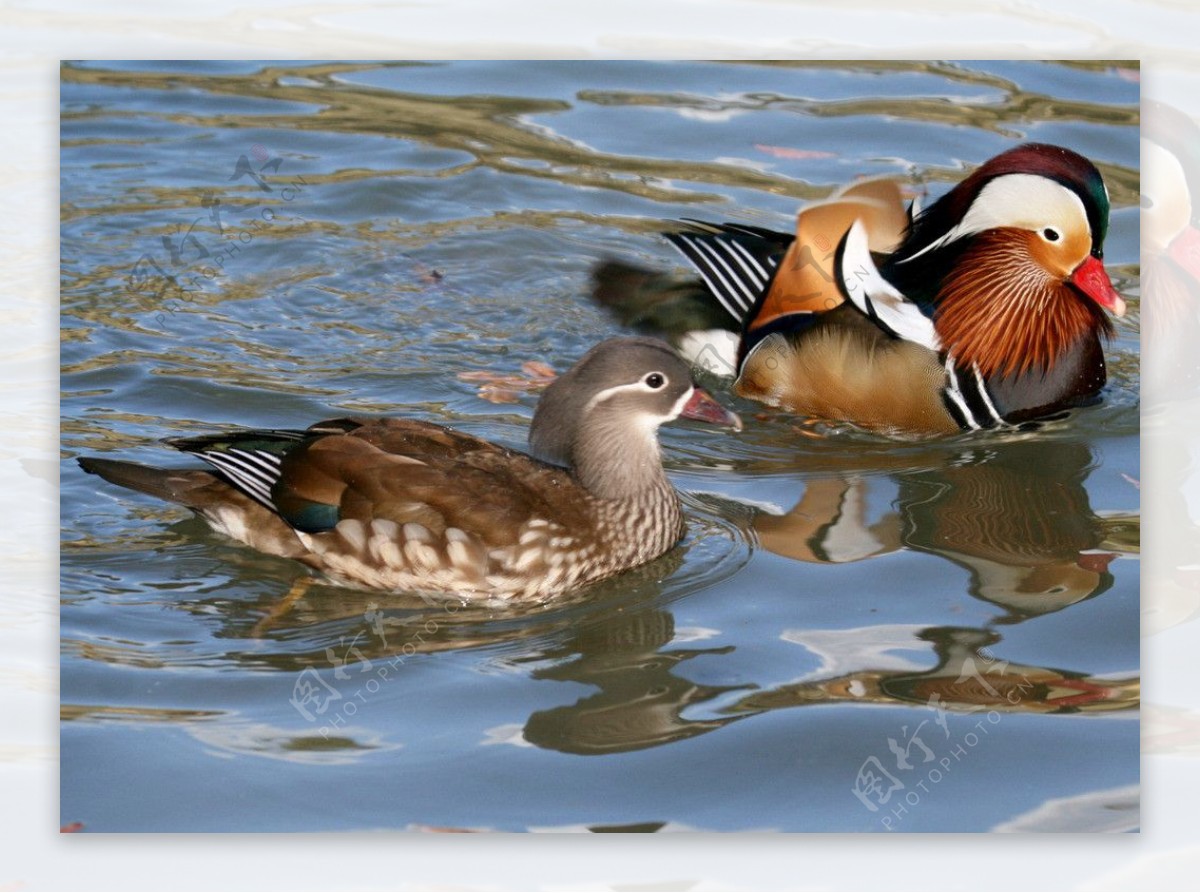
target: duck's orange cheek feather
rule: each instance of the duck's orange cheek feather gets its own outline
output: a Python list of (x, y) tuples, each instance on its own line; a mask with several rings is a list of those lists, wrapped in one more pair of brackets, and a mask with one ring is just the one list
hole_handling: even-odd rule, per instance
[(1013, 233), (1012, 238), (1020, 240), (1025, 250), (1034, 263), (1044, 270), (1048, 278), (1063, 282), (1089, 257), (1091, 249), (1090, 233), (1076, 230), (1068, 231), (1061, 240), (1052, 242), (1046, 240), (1038, 233), (1022, 230)]

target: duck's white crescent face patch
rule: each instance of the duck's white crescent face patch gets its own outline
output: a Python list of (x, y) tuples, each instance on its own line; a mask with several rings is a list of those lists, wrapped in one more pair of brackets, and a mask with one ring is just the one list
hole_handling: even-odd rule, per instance
[(1049, 226), (1059, 226), (1085, 231), (1089, 228), (1085, 206), (1077, 194), (1060, 184), (1041, 176), (1026, 174), (1011, 174), (998, 177), (987, 184), (973, 202), (959, 227), (965, 235), (1001, 227), (1015, 227), (1034, 230)]
[(991, 180), (979, 193), (960, 222), (943, 236), (909, 258), (905, 262), (961, 238), (998, 228), (1018, 228), (1037, 232), (1051, 226), (1061, 233), (1090, 231), (1085, 207), (1078, 195), (1061, 184), (1042, 176), (1030, 174), (1006, 174)]

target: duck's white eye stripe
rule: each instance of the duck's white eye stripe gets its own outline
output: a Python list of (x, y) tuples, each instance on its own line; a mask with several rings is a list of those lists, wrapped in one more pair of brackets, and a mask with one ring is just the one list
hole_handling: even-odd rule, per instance
[(635, 382), (613, 386), (600, 391), (588, 400), (583, 409), (585, 414), (595, 408), (598, 404), (622, 393), (638, 393), (642, 394), (653, 393), (660, 389), (651, 389), (644, 378)]

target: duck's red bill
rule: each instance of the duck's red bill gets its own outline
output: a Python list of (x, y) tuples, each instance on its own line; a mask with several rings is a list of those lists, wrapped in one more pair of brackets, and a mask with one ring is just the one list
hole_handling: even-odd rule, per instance
[(730, 427), (737, 431), (742, 430), (742, 423), (739, 416), (724, 407), (719, 403), (705, 390), (695, 386), (691, 397), (681, 411), (680, 417), (693, 420)]
[(1090, 256), (1071, 275), (1070, 282), (1086, 296), (1119, 318), (1125, 314), (1125, 302), (1116, 291), (1101, 261), (1094, 256)]

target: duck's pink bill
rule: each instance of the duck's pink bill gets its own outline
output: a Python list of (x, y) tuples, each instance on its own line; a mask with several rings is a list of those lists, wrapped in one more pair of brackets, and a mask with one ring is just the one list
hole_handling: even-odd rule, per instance
[(743, 426), (739, 416), (724, 407), (719, 403), (706, 391), (698, 387), (694, 387), (692, 395), (679, 415), (683, 418), (730, 427), (737, 431), (741, 431)]

